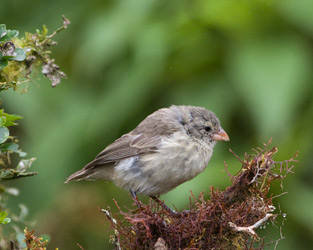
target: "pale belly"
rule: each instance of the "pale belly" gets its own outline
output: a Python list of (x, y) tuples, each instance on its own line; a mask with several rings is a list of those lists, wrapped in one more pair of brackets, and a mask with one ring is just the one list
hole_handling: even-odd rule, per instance
[(186, 141), (178, 137), (176, 141), (167, 140), (162, 142), (162, 147), (155, 153), (130, 158), (119, 162), (114, 169), (114, 175), (112, 179), (117, 186), (140, 193), (151, 196), (159, 195), (167, 192), (186, 181), (187, 181), (193, 178), (205, 169), (212, 155), (212, 147), (210, 148), (207, 144), (194, 141)]

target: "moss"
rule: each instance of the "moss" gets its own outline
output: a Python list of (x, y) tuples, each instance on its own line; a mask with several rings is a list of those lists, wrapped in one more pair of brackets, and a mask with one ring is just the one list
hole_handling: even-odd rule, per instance
[(242, 161), (236, 156), (242, 164), (240, 172), (233, 176), (228, 173), (226, 164), (226, 170), (231, 180), (232, 184), (224, 190), (219, 190), (211, 186), (209, 199), (205, 199), (202, 192), (196, 198), (191, 192), (189, 210), (175, 215), (168, 212), (163, 206), (152, 200), (147, 204), (139, 203), (141, 208), (130, 209), (125, 212), (116, 204), (119, 210), (118, 214), (112, 215), (109, 211), (104, 210), (115, 232), (111, 239), (118, 249), (156, 249), (161, 239), (163, 243), (163, 249), (260, 249), (277, 242), (266, 238), (261, 238), (253, 231), (269, 220), (275, 221), (280, 212), (274, 213), (275, 209), (272, 202), (273, 195), (270, 191), (271, 183), (285, 178), (292, 170), (293, 166), (289, 167), (288, 163), (294, 161), (294, 158), (281, 162), (276, 162), (272, 158), (277, 151), (276, 146), (269, 151), (266, 144), (263, 149), (255, 150), (256, 154), (252, 155), (246, 155)]

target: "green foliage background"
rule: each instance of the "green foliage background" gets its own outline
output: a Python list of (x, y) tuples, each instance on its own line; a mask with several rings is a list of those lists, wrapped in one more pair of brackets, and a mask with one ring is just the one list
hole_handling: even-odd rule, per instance
[[(288, 213), (282, 233), (287, 238), (279, 243), (278, 249), (309, 249), (313, 243), (313, 173), (311, 159), (313, 148), (313, 70), (313, 2), (309, 0), (219, 0), (185, 1), (180, 0), (88, 1), (61, 0), (47, 1), (39, 0), (25, 1), (11, 0), (1, 2), (0, 23), (5, 23), (8, 29), (31, 32), (45, 24), (51, 31), (60, 26), (60, 18), (62, 14), (70, 19), (72, 25), (55, 39), (60, 43), (53, 51), (56, 62), (68, 76), (57, 88), (51, 89), (49, 81), (38, 76), (35, 84), (29, 84), (27, 95), (10, 91), (0, 94), (6, 112), (19, 114), (24, 117), (15, 128), (21, 140), (22, 149), (28, 152), (28, 156), (38, 158), (31, 168), (39, 172), (37, 176), (13, 182), (21, 191), (20, 196), (9, 200), (9, 207), (18, 214), (20, 203), (26, 204), (30, 212), (30, 220), (36, 220), (35, 231), (51, 236), (49, 248), (78, 249), (76, 242), (88, 249), (113, 249), (108, 242), (110, 231), (108, 223), (97, 208), (114, 207), (112, 199), (118, 200), (119, 204), (130, 206), (131, 200), (128, 193), (115, 187), (112, 183), (79, 183), (63, 184), (65, 178), (88, 162), (109, 143), (135, 127), (144, 117), (159, 108), (175, 104), (200, 105), (212, 110), (219, 116), (223, 127), (228, 133), (231, 139), (230, 143), (219, 143), (207, 170), (193, 180), (184, 184), (162, 197), (167, 204), (182, 208), (189, 203), (189, 190), (196, 194), (212, 185), (222, 188), (229, 184), (223, 165), (224, 159), (234, 174), (241, 164), (227, 151), (229, 147), (241, 156), (252, 147), (259, 146), (273, 137), (273, 144), (279, 148), (278, 160), (288, 159), (298, 150), (299, 154), (296, 174), (287, 176), (283, 191), (277, 186), (273, 190), (277, 194), (288, 190), (288, 194), (277, 198), (282, 212)], [(273, 239), (279, 238), (279, 229), (268, 225), (261, 233), (270, 234)], [(147, 201), (147, 197), (140, 197), (143, 201)]]

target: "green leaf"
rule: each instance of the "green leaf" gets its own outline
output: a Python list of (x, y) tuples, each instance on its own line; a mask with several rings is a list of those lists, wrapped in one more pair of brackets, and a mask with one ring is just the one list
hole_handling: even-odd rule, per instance
[(31, 167), (32, 163), (37, 159), (33, 157), (33, 158), (28, 159), (24, 159), (19, 162), (17, 167), (16, 168), (17, 171), (21, 173), (24, 173), (27, 169)]
[(10, 222), (12, 220), (9, 218), (7, 218), (5, 217), (9, 214), (7, 212), (3, 211), (1, 212), (0, 213), (0, 224), (6, 224)]
[(0, 69), (6, 68), (5, 67), (8, 65), (8, 61), (6, 60), (0, 60)]
[(11, 179), (13, 178), (13, 174), (12, 174), (13, 172), (13, 168), (11, 172), (11, 169), (0, 169), (0, 181), (2, 180)]
[(11, 60), (20, 61), (24, 61), (26, 59), (26, 55), (25, 51), (21, 48), (15, 48), (15, 50), (16, 56), (11, 59)]
[(6, 143), (4, 144), (3, 144), (0, 146), (1, 150), (1, 152), (6, 151), (11, 151), (16, 152), (18, 149), (18, 144), (14, 143)]
[[(2, 181), (14, 179), (25, 177), (32, 176), (37, 174), (37, 172), (25, 172), (27, 173), (17, 171), (16, 169), (0, 169), (0, 181)], [(26, 171), (26, 170), (27, 169), (23, 170)]]
[(9, 218), (5, 218), (2, 223), (2, 224), (6, 224), (11, 222), (11, 219)]
[(24, 117), (14, 114), (8, 114), (3, 112), (3, 109), (0, 110), (0, 116), (2, 113), (2, 117), (3, 115), (6, 119), (6, 123), (3, 125), (7, 127), (8, 126), (12, 126), (17, 124), (13, 122), (16, 120), (18, 120), (23, 118)]
[(2, 59), (0, 59), (4, 61), (13, 60), (14, 56), (2, 56)]
[(6, 41), (11, 40), (16, 37), (18, 36), (19, 32), (16, 30), (6, 30), (6, 34), (0, 38), (1, 41)]
[(1, 118), (0, 116), (0, 126), (3, 126), (5, 124), (6, 120), (6, 118), (2, 116)]
[(7, 143), (0, 145), (0, 152), (5, 152), (9, 151), (19, 154), (20, 158), (21, 157), (27, 156), (25, 155), (27, 154), (19, 149), (19, 145), (15, 143)]
[(9, 135), (9, 130), (5, 127), (1, 126), (3, 127), (0, 127), (0, 144), (3, 143), (8, 139)]
[(1, 42), (1, 38), (6, 35), (6, 25), (4, 24), (0, 24), (0, 40)]
[(0, 224), (4, 219), (8, 214), (6, 213), (8, 212), (3, 211), (1, 212), (0, 213)]
[(37, 159), (35, 158), (31, 158), (29, 159), (25, 159), (20, 161), (18, 165), (15, 169), (0, 169), (0, 181), (2, 181), (20, 178), (25, 177), (32, 176), (37, 174), (37, 172), (26, 172), (26, 170), (30, 168), (31, 164)]

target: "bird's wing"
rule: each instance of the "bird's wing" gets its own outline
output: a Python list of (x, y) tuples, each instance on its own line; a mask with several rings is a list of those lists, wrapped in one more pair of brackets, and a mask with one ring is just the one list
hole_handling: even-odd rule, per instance
[(157, 147), (161, 140), (161, 136), (149, 136), (141, 134), (134, 135), (126, 134), (111, 144), (98, 154), (94, 160), (86, 165), (83, 169), (86, 169), (100, 165), (104, 165), (109, 163), (113, 163), (120, 160), (125, 159), (129, 157), (136, 156), (148, 153), (155, 152)]

